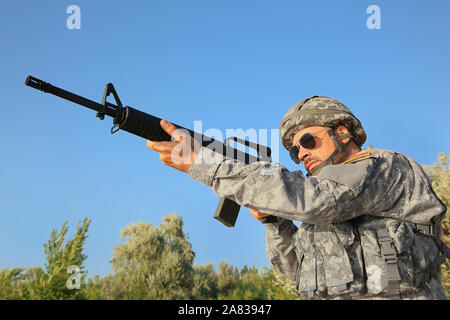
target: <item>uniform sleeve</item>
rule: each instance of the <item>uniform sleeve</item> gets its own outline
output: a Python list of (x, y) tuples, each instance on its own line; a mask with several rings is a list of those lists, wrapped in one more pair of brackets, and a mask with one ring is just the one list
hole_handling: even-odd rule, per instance
[(266, 236), (266, 254), (272, 264), (283, 274), (290, 280), (295, 281), (297, 268), (299, 263), (297, 257), (294, 247), (292, 243), (292, 239), (297, 229), (295, 225), (291, 220), (279, 219), (279, 221), (275, 223), (270, 223), (266, 224), (267, 229)]
[[(284, 166), (267, 162), (257, 162), (247, 165), (232, 159), (228, 159), (206, 148), (202, 148), (195, 160), (189, 172), (190, 177), (209, 186), (219, 196), (228, 198), (243, 206), (289, 220), (296, 220), (312, 224), (327, 224), (345, 221), (356, 217), (385, 207), (389, 207), (395, 199), (385, 196), (395, 183), (388, 169), (389, 165), (379, 163), (381, 159), (372, 158), (352, 163), (326, 166), (317, 177), (305, 177), (301, 171), (289, 172)], [(389, 203), (385, 203), (383, 199), (389, 199)]]

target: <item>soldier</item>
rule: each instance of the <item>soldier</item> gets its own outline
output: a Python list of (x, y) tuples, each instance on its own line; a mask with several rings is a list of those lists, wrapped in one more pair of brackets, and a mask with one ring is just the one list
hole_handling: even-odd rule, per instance
[[(407, 156), (391, 151), (368, 147), (360, 150), (366, 139), (366, 134), (360, 122), (346, 106), (337, 100), (321, 96), (313, 96), (296, 104), (288, 110), (280, 125), (281, 142), (298, 165), (301, 161), (309, 173), (305, 177), (301, 171), (290, 172), (283, 166), (266, 162), (256, 162), (248, 165), (224, 157), (206, 148), (194, 149), (186, 136), (176, 134), (173, 124), (162, 121), (161, 127), (176, 138), (174, 142), (148, 142), (148, 147), (158, 152), (163, 163), (185, 172), (192, 178), (211, 187), (217, 195), (228, 198), (249, 209), (252, 215), (267, 227), (266, 252), (272, 264), (295, 284), (299, 295), (309, 299), (446, 299), (442, 286), (441, 265), (449, 255), (449, 250), (441, 241), (441, 223), (447, 209), (435, 194), (427, 177), (419, 165)], [(173, 161), (173, 154), (183, 156), (187, 161)], [(275, 222), (266, 222), (269, 215), (276, 216)], [(302, 221), (299, 228), (292, 221)], [(186, 155), (181, 150), (190, 149)]]

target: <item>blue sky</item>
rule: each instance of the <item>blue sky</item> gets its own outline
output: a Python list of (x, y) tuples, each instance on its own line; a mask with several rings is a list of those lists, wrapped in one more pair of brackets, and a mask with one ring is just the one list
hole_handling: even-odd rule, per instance
[[(159, 225), (163, 216), (175, 211), (184, 218), (184, 229), (193, 245), (198, 265), (211, 262), (216, 266), (222, 259), (239, 268), (245, 265), (270, 266), (265, 251), (265, 227), (251, 217), (243, 207), (235, 228), (227, 228), (212, 218), (218, 199), (209, 188), (160, 163), (156, 153), (148, 150), (144, 139), (122, 132), (110, 135), (111, 119), (97, 120), (94, 112), (53, 96), (24, 86), (25, 77), (29, 74), (99, 102), (106, 83), (113, 82), (123, 103), (193, 129), (194, 120), (201, 120), (203, 129), (277, 129), (286, 110), (301, 99), (317, 94), (333, 97), (345, 103), (362, 122), (368, 136), (366, 144), (405, 153), (423, 165), (435, 163), (440, 152), (450, 153), (449, 105), (450, 63), (449, 23), (450, 1), (440, 1), (210, 1), (19, 1), (3, 0), (0, 12), (0, 35), (3, 44), (0, 53), (1, 124), (0, 129), (0, 268), (36, 265), (45, 266), (43, 244), (48, 240), (50, 231), (69, 219), (71, 235), (75, 230), (77, 222), (88, 216), (92, 221), (86, 246), (86, 270), (91, 274), (105, 275), (113, 271), (109, 262), (115, 245), (121, 243), (119, 231), (129, 223), (141, 221)], [(381, 30), (369, 30), (366, 25), (368, 5), (379, 5), (381, 12)], [(74, 4), (81, 8), (81, 30), (67, 29), (67, 7)], [(279, 162), (291, 170), (299, 170), (281, 147)]]

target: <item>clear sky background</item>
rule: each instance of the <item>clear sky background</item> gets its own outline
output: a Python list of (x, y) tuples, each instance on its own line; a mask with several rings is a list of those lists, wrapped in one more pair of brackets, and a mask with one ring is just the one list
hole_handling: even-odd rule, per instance
[[(99, 122), (94, 112), (54, 96), (37, 91), (23, 84), (29, 74), (99, 102), (107, 82), (113, 82), (123, 103), (193, 129), (194, 120), (201, 120), (203, 129), (276, 129), (288, 108), (300, 100), (316, 94), (334, 97), (348, 106), (362, 122), (368, 136), (366, 144), (405, 153), (421, 164), (435, 163), (440, 152), (450, 153), (449, 105), (450, 63), (450, 1), (420, 1), (233, 1), (214, 0), (108, 1), (37, 1), (3, 0), (0, 5), (0, 115), (0, 268), (37, 265), (44, 267), (45, 259), (43, 246), (52, 230), (69, 221), (69, 235), (75, 232), (77, 222), (88, 216), (92, 221), (85, 252), (88, 256), (86, 270), (91, 274), (105, 275), (112, 272), (110, 261), (114, 246), (120, 243), (120, 230), (130, 223), (141, 221), (159, 225), (163, 216), (175, 211), (183, 217), (185, 231), (193, 245), (197, 264), (213, 263), (215, 268), (222, 259), (239, 268), (245, 265), (261, 267), (271, 265), (265, 254), (265, 227), (251, 217), (247, 208), (242, 208), (235, 228), (227, 228), (212, 217), (219, 199), (209, 188), (172, 169), (161, 164), (157, 154), (147, 149), (145, 140), (122, 131), (110, 136), (111, 117)], [(381, 30), (369, 30), (366, 25), (368, 6), (375, 4), (381, 8)], [(81, 30), (67, 29), (67, 7), (74, 4), (81, 8)], [(279, 162), (291, 170), (303, 169), (294, 164), (279, 142)]]

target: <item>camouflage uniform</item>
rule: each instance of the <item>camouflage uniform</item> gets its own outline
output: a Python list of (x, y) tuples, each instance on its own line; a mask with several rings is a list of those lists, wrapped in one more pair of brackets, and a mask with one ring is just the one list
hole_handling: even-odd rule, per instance
[[(243, 206), (276, 216), (277, 222), (267, 224), (266, 252), (272, 264), (286, 276), (295, 282), (299, 296), (311, 299), (446, 299), (442, 286), (440, 263), (446, 260), (439, 247), (441, 223), (447, 209), (436, 196), (426, 175), (417, 163), (404, 155), (387, 150), (369, 148), (363, 150), (355, 157), (343, 163), (325, 166), (318, 175), (305, 177), (301, 171), (290, 172), (282, 165), (265, 162), (256, 162), (249, 165), (214, 154), (216, 161), (210, 164), (213, 151), (206, 148), (201, 149), (189, 171), (190, 177), (211, 187), (217, 195), (231, 199)], [(301, 227), (297, 227), (292, 220), (302, 221)]]

